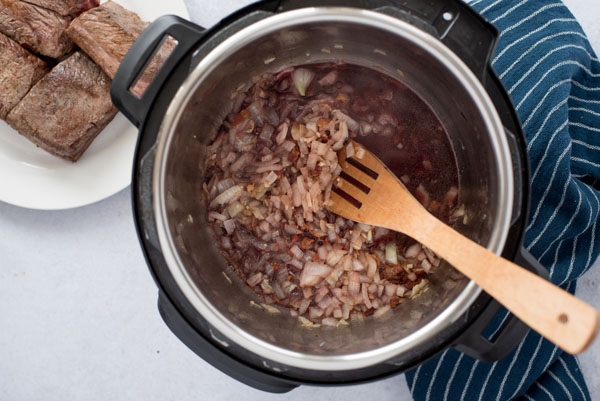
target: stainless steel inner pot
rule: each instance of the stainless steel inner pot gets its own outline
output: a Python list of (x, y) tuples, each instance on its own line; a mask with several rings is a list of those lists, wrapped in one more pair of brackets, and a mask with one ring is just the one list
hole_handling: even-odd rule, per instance
[(401, 20), (375, 12), (351, 8), (317, 8), (301, 9), (278, 14), (250, 25), (222, 42), (203, 58), (187, 78), (172, 101), (160, 129), (152, 178), (155, 217), (161, 248), (172, 275), (191, 304), (213, 326), (212, 338), (225, 348), (233, 342), (261, 357), (285, 366), (324, 371), (359, 369), (393, 359), (435, 340), (437, 334), (460, 317), (482, 291), (475, 283), (460, 277), (452, 268), (443, 265), (432, 278), (432, 288), (420, 297), (404, 303), (379, 319), (369, 318), (342, 328), (304, 328), (285, 310), (278, 314), (269, 313), (253, 305), (258, 299), (231, 271), (206, 229), (206, 210), (201, 206), (200, 197), (206, 148), (232, 105), (232, 93), (249, 86), (250, 78), (266, 71), (276, 72), (290, 65), (341, 60), (345, 62), (377, 69), (402, 82), (419, 94), (436, 112), (446, 129), (454, 148), (460, 173), (460, 198), (467, 205), (468, 224), (458, 224), (456, 229), (497, 253), (503, 248), (510, 222), (513, 204), (513, 179), (510, 153), (501, 122), (491, 101), (480, 83), (463, 62), (437, 39)]

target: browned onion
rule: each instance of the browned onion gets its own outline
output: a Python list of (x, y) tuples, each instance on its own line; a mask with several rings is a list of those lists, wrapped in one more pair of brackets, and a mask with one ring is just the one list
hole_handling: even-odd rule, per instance
[[(304, 325), (311, 320), (326, 326), (340, 326), (350, 319), (361, 319), (370, 314), (379, 317), (400, 303), (400, 299), (426, 287), (422, 277), (440, 264), (439, 257), (417, 244), (406, 247), (398, 235), (387, 230), (353, 222), (334, 215), (323, 208), (332, 190), (332, 184), (340, 173), (337, 151), (345, 147), (348, 156), (360, 159), (365, 154), (346, 143), (350, 137), (392, 131), (398, 124), (397, 118), (385, 111), (367, 116), (366, 120), (354, 118), (352, 113), (368, 106), (349, 83), (341, 82), (337, 69), (321, 72), (304, 67), (287, 69), (276, 75), (262, 74), (248, 91), (233, 96), (233, 109), (213, 142), (207, 149), (206, 178), (202, 189), (209, 209), (208, 221), (226, 258), (243, 281), (264, 299), (264, 304), (288, 307), (298, 313)], [(456, 205), (458, 190), (452, 186), (442, 201), (449, 211)], [(416, 196), (426, 205), (433, 201), (424, 185), (417, 185)], [(314, 94), (316, 88), (327, 87), (327, 93)], [(457, 217), (465, 215), (463, 210), (454, 211)]]

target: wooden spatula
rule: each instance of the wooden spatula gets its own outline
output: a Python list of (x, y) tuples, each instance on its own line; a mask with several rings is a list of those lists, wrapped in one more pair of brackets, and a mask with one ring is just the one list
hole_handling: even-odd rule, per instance
[(429, 248), (477, 284), (534, 330), (567, 352), (574, 354), (581, 352), (591, 344), (599, 329), (599, 315), (596, 309), (546, 280), (493, 253), (457, 232), (431, 215), (411, 194), (380, 160), (357, 143), (352, 141), (355, 154), (350, 158), (346, 157), (346, 146), (337, 154), (343, 171), (335, 183), (330, 200), (325, 206), (331, 211), (341, 216), (355, 221), (386, 228), (406, 234)]

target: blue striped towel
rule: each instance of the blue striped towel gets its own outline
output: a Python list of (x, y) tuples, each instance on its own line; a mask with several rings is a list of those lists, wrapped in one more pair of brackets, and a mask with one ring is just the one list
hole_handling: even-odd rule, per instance
[[(560, 1), (542, 0), (474, 0), (470, 4), (502, 32), (493, 65), (509, 92), (520, 116), (527, 139), (532, 171), (532, 191), (531, 214), (525, 238), (525, 246), (549, 270), (552, 282), (574, 293), (577, 280), (594, 262), (600, 250), (599, 216), (600, 142), (600, 64), (580, 26), (569, 11)], [(563, 352), (531, 330), (520, 346), (504, 359), (490, 364), (480, 362), (452, 349), (406, 374), (407, 383), (415, 400), (591, 400), (576, 358)], [(492, 334), (506, 317), (506, 310), (492, 322), (488, 330)]]

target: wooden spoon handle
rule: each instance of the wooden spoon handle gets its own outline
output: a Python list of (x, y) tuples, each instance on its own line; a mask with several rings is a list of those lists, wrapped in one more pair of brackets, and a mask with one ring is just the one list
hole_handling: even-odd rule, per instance
[(600, 322), (598, 310), (551, 283), (521, 267), (496, 255), (455, 231), (429, 214), (421, 222), (421, 228), (415, 233), (415, 239), (422, 243), (479, 285), (489, 294), (533, 329), (568, 353), (575, 354), (582, 352), (590, 345), (598, 332)]

